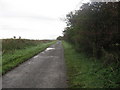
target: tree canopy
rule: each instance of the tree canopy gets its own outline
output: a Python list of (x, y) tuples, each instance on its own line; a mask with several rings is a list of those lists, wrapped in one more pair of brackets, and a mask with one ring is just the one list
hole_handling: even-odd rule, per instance
[(63, 32), (64, 34), (64, 39), (75, 45), (77, 51), (81, 52), (81, 51), (85, 53), (85, 54), (89, 56), (93, 56), (99, 58), (100, 58), (102, 54), (102, 50), (109, 51), (113, 50), (118, 51), (120, 50), (120, 32), (119, 28), (120, 24), (120, 2), (107, 2), (109, 3), (101, 2), (94, 2), (90, 3), (87, 3), (82, 5), (79, 10), (73, 11), (66, 15), (66, 20), (67, 26)]

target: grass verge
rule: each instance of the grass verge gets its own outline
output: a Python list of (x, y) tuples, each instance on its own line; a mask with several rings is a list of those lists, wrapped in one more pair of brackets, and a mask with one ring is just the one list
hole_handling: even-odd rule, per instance
[(53, 41), (51, 42), (45, 43), (41, 43), (36, 46), (31, 46), (27, 47), (24, 49), (15, 50), (15, 51), (11, 53), (7, 53), (2, 56), (2, 66), (1, 65), (0, 67), (2, 67), (2, 71), (1, 70), (2, 74), (4, 74), (8, 71), (12, 69), (20, 64), (24, 62), (35, 55), (44, 50), (48, 47), (56, 42), (57, 41)]
[(96, 60), (92, 58), (87, 58), (84, 54), (76, 52), (73, 46), (68, 43), (64, 41), (63, 40), (63, 45), (64, 49), (65, 59), (67, 67), (68, 83), (69, 88), (116, 88), (120, 87), (120, 82), (119, 84), (120, 78), (120, 73), (115, 69), (111, 66), (104, 67), (102, 63), (98, 60)]

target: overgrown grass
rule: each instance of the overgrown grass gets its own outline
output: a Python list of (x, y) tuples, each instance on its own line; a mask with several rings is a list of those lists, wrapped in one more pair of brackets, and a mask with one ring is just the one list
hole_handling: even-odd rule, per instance
[[(33, 43), (32, 42), (35, 43), (35, 41), (31, 41), (27, 42), (27, 44), (28, 46), (25, 45), (21, 43), (21, 45), (24, 45), (22, 46), (21, 47), (22, 48), (17, 49), (15, 48), (14, 50), (10, 51), (10, 50), (3, 54), (2, 57), (2, 72), (1, 70), (2, 74), (4, 74), (8, 71), (17, 66), (21, 63), (22, 63), (35, 55), (44, 50), (46, 50), (44, 49), (48, 47), (57, 41), (51, 41), (44, 43), (46, 42), (40, 42), (39, 40), (39, 43), (37, 43), (33, 45), (33, 44), (31, 46), (29, 42)], [(17, 45), (17, 42), (16, 43)], [(19, 45), (18, 46), (20, 47)]]
[(29, 46), (30, 47), (31, 46), (35, 46), (42, 43), (50, 42), (50, 40), (36, 40), (22, 39), (3, 39), (2, 42), (2, 51), (3, 55), (5, 53), (11, 53), (15, 51), (16, 50), (20, 49), (24, 49)]
[(113, 88), (120, 87), (120, 72), (119, 74), (120, 69), (115, 69), (115, 65), (112, 65), (104, 67), (104, 65), (98, 60), (96, 60), (92, 58), (87, 58), (84, 54), (76, 52), (73, 46), (68, 43), (64, 41), (63, 42), (65, 57), (67, 68), (68, 82), (69, 88)]

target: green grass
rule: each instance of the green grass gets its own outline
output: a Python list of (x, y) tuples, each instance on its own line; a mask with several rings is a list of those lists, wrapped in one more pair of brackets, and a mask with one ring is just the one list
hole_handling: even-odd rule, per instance
[(44, 42), (40, 43), (38, 43), (34, 45), (23, 46), (24, 48), (19, 49), (15, 49), (11, 51), (10, 50), (3, 54), (2, 57), (2, 72), (1, 70), (2, 74), (4, 74), (8, 71), (22, 63), (35, 55), (44, 50), (48, 47), (56, 42), (57, 41), (51, 41), (50, 43), (50, 41), (45, 43)]
[(22, 39), (3, 39), (2, 42), (2, 51), (3, 55), (5, 53), (11, 53), (15, 51), (16, 50), (21, 49), (25, 49), (26, 47), (35, 46), (42, 43), (50, 42), (50, 40), (36, 40)]
[(113, 88), (120, 87), (119, 80), (120, 82), (120, 75), (119, 71), (116, 71), (119, 69), (112, 68), (112, 65), (110, 66), (103, 67), (105, 66), (98, 60), (96, 60), (92, 58), (87, 58), (84, 54), (76, 52), (73, 46), (68, 43), (64, 41), (63, 40), (64, 51), (66, 64), (67, 66), (68, 83), (69, 88)]

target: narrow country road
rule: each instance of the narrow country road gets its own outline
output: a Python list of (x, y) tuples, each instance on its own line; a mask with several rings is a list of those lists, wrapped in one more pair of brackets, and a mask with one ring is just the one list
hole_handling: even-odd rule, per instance
[(62, 45), (60, 41), (57, 42), (57, 43), (51, 46), (44, 51), (35, 56), (29, 60), (20, 65), (11, 71), (10, 71), (3, 76), (2, 79), (2, 84), (3, 88), (65, 88), (67, 87), (66, 80), (66, 71), (64, 59), (64, 54)]

